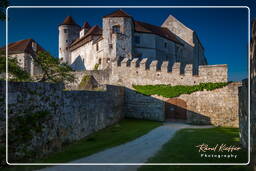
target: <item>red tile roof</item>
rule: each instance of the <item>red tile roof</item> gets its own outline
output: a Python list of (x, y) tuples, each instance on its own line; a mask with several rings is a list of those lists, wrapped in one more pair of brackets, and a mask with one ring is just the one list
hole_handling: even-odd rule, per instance
[(71, 16), (67, 16), (63, 22), (63, 23), (59, 25), (75, 25), (81, 27), (77, 24), (76, 23)]
[(103, 17), (103, 18), (112, 17), (131, 17), (131, 16), (127, 14), (127, 13), (120, 9), (118, 10), (113, 12)]
[(96, 36), (98, 36), (98, 39), (102, 37), (102, 29), (97, 25), (94, 26), (88, 30), (84, 36), (75, 40), (70, 46), (71, 51), (72, 50), (76, 49), (89, 42)]
[(92, 35), (101, 35), (102, 33), (102, 29), (97, 25), (94, 26), (88, 30), (88, 31), (85, 35), (85, 36)]
[[(15, 42), (9, 44), (8, 47), (8, 54), (26, 53), (34, 54), (35, 53), (33, 49), (32, 48), (32, 42), (35, 42), (37, 45), (37, 52), (40, 51), (45, 51), (40, 45), (33, 40), (34, 39), (29, 38), (29, 39), (22, 40)], [(5, 51), (5, 48), (7, 47), (4, 47), (0, 48), (0, 49)]]
[(176, 37), (169, 29), (163, 27), (157, 26), (150, 24), (138, 21), (136, 21), (134, 22), (135, 26), (135, 31), (137, 32), (144, 33), (148, 33), (155, 34), (172, 41), (177, 43), (182, 44)]

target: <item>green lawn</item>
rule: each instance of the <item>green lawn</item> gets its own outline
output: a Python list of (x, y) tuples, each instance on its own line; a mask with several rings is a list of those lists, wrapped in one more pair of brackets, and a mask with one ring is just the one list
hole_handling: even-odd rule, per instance
[(213, 90), (219, 88), (221, 88), (229, 84), (227, 83), (201, 83), (198, 85), (190, 86), (176, 85), (178, 86), (162, 85), (133, 85), (133, 87), (136, 91), (145, 95), (157, 95), (169, 98), (176, 97), (182, 94), (190, 94), (197, 91), (202, 91), (205, 89), (209, 91), (209, 90)]
[[(50, 155), (45, 158), (34, 162), (37, 163), (65, 163), (77, 159), (84, 157), (103, 150), (112, 147), (122, 144), (137, 138), (145, 134), (155, 128), (161, 125), (163, 123), (153, 121), (141, 120), (129, 119), (125, 119), (117, 124), (94, 133), (86, 138), (78, 141), (69, 145), (66, 145), (63, 151)], [(35, 168), (41, 168), (37, 166), (27, 166), (23, 167), (8, 168), (5, 170), (31, 170)]]
[[(164, 145), (160, 151), (146, 162), (151, 163), (225, 163), (247, 163), (247, 150), (241, 150), (237, 152), (232, 152), (232, 154), (236, 154), (238, 155), (237, 159), (230, 159), (224, 158), (220, 159), (212, 158), (201, 158), (200, 155), (203, 152), (198, 152), (199, 149), (194, 146), (204, 143), (212, 146), (218, 144), (223, 144), (239, 146), (239, 132), (238, 128), (228, 128), (218, 127), (220, 128), (198, 129), (185, 129), (178, 131), (172, 139)], [(146, 171), (150, 170), (155, 171), (163, 170), (180, 171), (216, 171), (221, 170), (236, 171), (245, 171), (250, 169), (245, 166), (143, 166), (138, 170), (142, 171)], [(231, 153), (225, 152), (205, 152), (208, 154), (229, 154)]]

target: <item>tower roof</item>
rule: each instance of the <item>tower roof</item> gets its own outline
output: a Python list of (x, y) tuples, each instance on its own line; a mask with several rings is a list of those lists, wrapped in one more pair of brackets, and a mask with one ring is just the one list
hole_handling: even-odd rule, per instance
[(117, 10), (103, 17), (103, 18), (112, 17), (131, 17), (131, 16), (127, 14), (127, 13), (120, 9), (118, 10)]
[(96, 37), (96, 41), (101, 39), (102, 37), (102, 30), (98, 25), (94, 25), (96, 26), (91, 27), (86, 33), (83, 37), (77, 39), (73, 42), (72, 43), (70, 46), (71, 51), (82, 46), (83, 45), (93, 40), (95, 40), (94, 37), (95, 39)]
[(88, 22), (84, 22), (83, 27), (82, 25), (82, 30), (84, 28), (88, 29), (92, 28), (91, 27)]
[(76, 23), (72, 17), (71, 16), (67, 16), (63, 22), (63, 23), (59, 25), (76, 25), (78, 26), (81, 27), (77, 24)]

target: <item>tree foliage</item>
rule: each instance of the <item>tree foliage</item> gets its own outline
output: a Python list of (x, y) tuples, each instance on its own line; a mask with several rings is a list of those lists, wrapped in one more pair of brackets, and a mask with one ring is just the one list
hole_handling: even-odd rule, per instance
[(7, 0), (1, 0), (0, 3), (0, 21), (4, 21), (6, 18), (5, 14), (5, 10), (9, 5), (9, 1)]
[[(30, 74), (25, 71), (18, 65), (18, 62), (16, 58), (8, 58), (8, 71), (10, 78), (7, 80), (14, 81), (26, 81), (30, 80)], [(6, 73), (6, 58), (5, 53), (4, 51), (0, 51), (0, 74), (2, 74)]]
[(40, 51), (34, 59), (35, 62), (41, 67), (42, 71), (42, 75), (39, 81), (42, 82), (48, 81), (53, 82), (73, 82), (75, 78), (71, 72), (72, 71), (73, 71), (71, 67), (65, 63), (60, 63), (60, 61), (56, 58), (52, 57), (48, 52), (44, 52)]

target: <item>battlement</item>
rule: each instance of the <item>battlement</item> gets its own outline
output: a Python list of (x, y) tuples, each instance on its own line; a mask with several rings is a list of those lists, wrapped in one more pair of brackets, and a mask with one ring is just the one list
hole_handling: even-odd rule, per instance
[(200, 83), (213, 82), (227, 82), (228, 80), (227, 69), (227, 65), (203, 65), (199, 66), (198, 73), (197, 75), (193, 75), (193, 65), (191, 64), (182, 65), (178, 62), (173, 63), (166, 61), (160, 62), (156, 60), (150, 60), (145, 58), (145, 59), (140, 60), (136, 58), (132, 60), (125, 59), (113, 64), (112, 69), (112, 75), (110, 81), (113, 83), (122, 84), (129, 87), (133, 84), (138, 85), (150, 85), (159, 84), (182, 85), (195, 85)]

